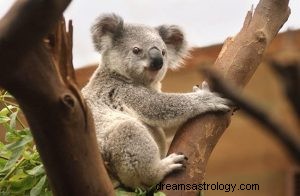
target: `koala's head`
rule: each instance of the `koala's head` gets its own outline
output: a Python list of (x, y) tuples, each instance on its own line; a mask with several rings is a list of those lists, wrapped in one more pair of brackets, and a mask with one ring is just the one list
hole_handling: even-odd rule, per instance
[(102, 53), (102, 66), (105, 66), (109, 70), (117, 73), (129, 79), (145, 84), (149, 84), (161, 81), (163, 78), (168, 68), (174, 69), (178, 67), (187, 52), (186, 42), (183, 33), (178, 26), (172, 25), (164, 25), (154, 28), (142, 25), (124, 23), (122, 18), (114, 14), (100, 16), (91, 28), (93, 41), (96, 49)]

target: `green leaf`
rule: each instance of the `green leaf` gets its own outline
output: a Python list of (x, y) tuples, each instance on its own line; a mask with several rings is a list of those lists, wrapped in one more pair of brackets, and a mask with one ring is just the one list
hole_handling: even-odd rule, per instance
[(14, 167), (17, 161), (18, 161), (22, 154), (23, 150), (22, 148), (18, 148), (20, 149), (16, 149), (12, 154), (10, 158), (7, 162), (5, 166), (0, 172), (3, 172), (10, 169)]
[(37, 176), (41, 174), (45, 173), (45, 171), (43, 165), (39, 165), (30, 170), (27, 170), (26, 173), (33, 176)]
[(14, 180), (9, 180), (10, 183), (9, 190), (12, 193), (23, 193), (27, 190), (30, 190), (37, 182), (37, 181), (36, 177), (30, 176), (26, 176), (25, 178), (21, 178)]
[(28, 143), (32, 141), (33, 141), (33, 140), (32, 136), (24, 136), (22, 139), (14, 143), (8, 144), (6, 146), (7, 149), (12, 151), (18, 148), (23, 147)]
[(135, 191), (136, 195), (141, 196), (146, 196), (147, 191), (140, 188), (136, 188)]
[(3, 124), (4, 127), (6, 131), (5, 139), (8, 143), (12, 143), (18, 141), (20, 138), (21, 140), (21, 138), (17, 131), (16, 130), (11, 128), (9, 124), (7, 122)]
[[(4, 180), (0, 181), (0, 194), (1, 196), (5, 195), (4, 193), (8, 192), (7, 191), (7, 188), (9, 185), (8, 181), (5, 180), (3, 181)], [(6, 194), (7, 195), (8, 195), (10, 194)]]
[(136, 196), (136, 193), (132, 192), (128, 192), (121, 188), (119, 188), (115, 190), (115, 195), (118, 196)]
[(6, 116), (0, 116), (0, 124), (5, 123), (10, 121), (10, 118)]
[(47, 191), (47, 189), (45, 192), (40, 194), (40, 196), (53, 196), (52, 192), (51, 191)]
[(20, 139), (20, 136), (16, 135), (15, 133), (8, 131), (7, 131), (5, 135), (5, 141), (9, 143), (14, 142)]
[(10, 111), (14, 109), (18, 109), (18, 107), (12, 105), (8, 105), (1, 110), (0, 111), (0, 116), (7, 116), (10, 112)]
[(26, 150), (23, 152), (23, 156), (25, 160), (29, 160), (33, 158), (33, 153), (30, 151)]
[(12, 152), (10, 151), (6, 151), (8, 150), (4, 147), (2, 147), (4, 148), (0, 147), (0, 157), (1, 155), (0, 159), (2, 159), (8, 161), (12, 154)]
[[(4, 168), (7, 163), (8, 160), (2, 157), (0, 157), (0, 169), (1, 171), (3, 167)], [(0, 178), (1, 180), (1, 175)]]
[(13, 182), (16, 181), (26, 178), (28, 175), (22, 171), (20, 172), (15, 172), (15, 173), (10, 179), (9, 177), (9, 181)]
[(0, 110), (0, 116), (7, 116), (7, 115), (9, 112), (10, 111), (6, 108), (2, 108), (4, 109)]
[(0, 155), (2, 151), (7, 150), (5, 148), (5, 144), (0, 141)]
[(22, 130), (18, 131), (18, 134), (21, 136), (26, 136), (24, 135), (32, 136), (31, 132), (29, 128), (25, 128)]
[(154, 196), (166, 196), (166, 194), (162, 192), (158, 192), (154, 193)]
[(43, 176), (37, 184), (32, 188), (30, 192), (30, 196), (39, 196), (45, 183), (46, 179), (46, 175), (44, 176)]
[(17, 111), (12, 113), (10, 116), (10, 127), (13, 129), (17, 128), (16, 127), (16, 120), (18, 112), (18, 109)]

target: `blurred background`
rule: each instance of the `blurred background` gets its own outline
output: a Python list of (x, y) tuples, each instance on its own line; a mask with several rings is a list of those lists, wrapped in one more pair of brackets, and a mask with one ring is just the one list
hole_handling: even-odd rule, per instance
[[(72, 19), (74, 27), (74, 67), (81, 67), (99, 61), (99, 55), (94, 50), (91, 40), (90, 31), (90, 27), (96, 17), (103, 13), (109, 13), (113, 12), (123, 17), (126, 22), (141, 23), (153, 26), (157, 26), (163, 24), (176, 24), (182, 27), (186, 33), (187, 40), (191, 46), (205, 46), (218, 43), (222, 43), (227, 37), (235, 35), (240, 29), (247, 11), (257, 4), (259, 0), (245, 0), (241, 1), (235, 0), (212, 0), (208, 1), (200, 0), (166, 0), (162, 1), (156, 0), (127, 0), (123, 1), (115, 0), (74, 0), (64, 14), (67, 19)], [(289, 28), (294, 29), (300, 28), (300, 5), (299, 0), (290, 0), (290, 5), (292, 12), (287, 22), (284, 26), (281, 31), (285, 31)], [(14, 0), (0, 0), (0, 18), (7, 10), (13, 4)]]
[[(65, 13), (65, 18), (73, 20), (74, 32), (74, 65), (77, 70), (78, 81), (81, 87), (85, 85), (100, 59), (100, 55), (94, 51), (90, 35), (90, 26), (99, 14), (113, 12), (123, 17), (126, 22), (141, 23), (153, 26), (157, 26), (161, 24), (177, 24), (185, 30), (188, 41), (193, 50), (191, 54), (191, 58), (186, 61), (186, 66), (176, 72), (169, 72), (163, 82), (163, 90), (170, 92), (186, 92), (191, 91), (193, 85), (200, 83), (203, 79), (199, 70), (201, 66), (213, 64), (222, 46), (222, 42), (229, 36), (234, 36), (242, 26), (247, 11), (257, 4), (259, 0), (245, 0), (241, 1), (233, 0), (220, 1), (214, 0), (207, 1), (187, 0), (167, 0), (163, 1), (153, 0), (130, 0), (124, 1), (112, 0), (108, 1), (98, 0), (91, 1), (77, 0), (72, 3)], [(231, 196), (235, 195), (244, 196), (254, 195), (259, 196), (293, 196), (300, 195), (300, 170), (283, 149), (279, 142), (269, 135), (263, 127), (239, 111), (233, 117), (230, 126), (218, 143), (209, 161), (206, 176), (207, 183), (259, 184), (259, 190), (254, 191), (248, 190), (227, 193), (223, 191), (206, 191), (205, 196)], [(282, 91), (280, 81), (265, 60), (260, 66), (247, 86), (244, 93), (252, 100), (266, 110), (272, 117), (291, 130), (291, 134), (300, 138), (299, 121), (295, 116)], [(265, 59), (270, 59), (280, 56), (287, 56), (291, 53), (300, 56), (300, 4), (298, 0), (290, 0), (291, 14), (288, 21), (283, 27), (280, 34), (274, 41), (266, 53)], [(10, 0), (0, 1), (0, 17), (6, 12), (14, 1)], [(3, 130), (1, 139), (3, 140)]]

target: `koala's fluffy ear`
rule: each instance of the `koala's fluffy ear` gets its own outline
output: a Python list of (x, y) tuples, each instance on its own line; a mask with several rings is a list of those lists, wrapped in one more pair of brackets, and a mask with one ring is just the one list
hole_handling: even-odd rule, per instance
[(167, 47), (168, 56), (169, 68), (174, 69), (178, 68), (182, 62), (184, 57), (188, 55), (187, 45), (183, 31), (177, 26), (175, 25), (163, 25), (156, 28), (165, 43)]
[(91, 28), (92, 37), (94, 45), (97, 51), (101, 52), (112, 46), (112, 43), (113, 39), (121, 35), (123, 28), (123, 19), (119, 16), (115, 14), (104, 14), (106, 15), (102, 15), (96, 19), (96, 21), (92, 27)]

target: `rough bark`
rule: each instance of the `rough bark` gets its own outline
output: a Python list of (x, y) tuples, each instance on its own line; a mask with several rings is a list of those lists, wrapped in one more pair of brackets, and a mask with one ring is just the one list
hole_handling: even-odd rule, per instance
[(90, 112), (81, 98), (80, 93), (74, 84), (74, 74), (72, 66), (70, 42), (70, 34), (66, 33), (63, 26), (59, 25), (53, 40), (49, 39), (48, 48), (42, 40), (60, 18), (64, 10), (70, 2), (69, 0), (18, 0), (0, 22), (0, 86), (9, 91), (18, 101), (26, 116), (39, 152), (45, 167), (52, 190), (55, 195), (113, 195), (113, 189), (98, 151), (93, 121)]
[[(279, 30), (285, 22), (290, 14), (290, 10), (288, 6), (289, 0), (261, 0), (254, 11), (252, 10), (248, 12), (243, 26), (240, 32), (233, 38), (227, 39), (213, 67), (227, 80), (242, 88), (245, 86), (254, 73), (261, 61), (264, 51), (277, 34)], [(168, 153), (177, 152), (183, 152), (188, 158), (186, 170), (170, 175), (164, 180), (163, 184), (198, 184), (203, 182), (207, 163), (210, 156), (215, 146), (229, 124), (231, 114), (214, 114), (200, 116), (187, 122), (179, 130), (175, 136)], [(199, 191), (193, 191), (163, 190), (168, 195), (197, 195)]]

